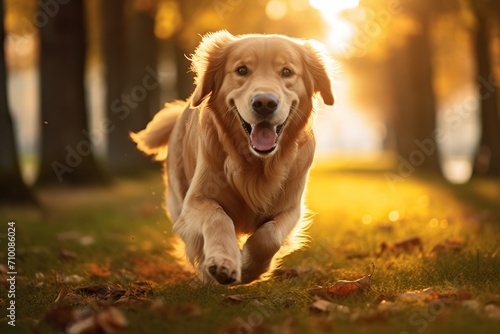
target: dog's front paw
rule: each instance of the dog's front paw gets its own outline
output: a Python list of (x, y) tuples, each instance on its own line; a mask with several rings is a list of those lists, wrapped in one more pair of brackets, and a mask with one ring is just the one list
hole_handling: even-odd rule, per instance
[(206, 273), (211, 276), (219, 283), (225, 285), (234, 283), (240, 281), (241, 275), (240, 266), (236, 264), (236, 262), (230, 259), (219, 256), (213, 256), (207, 258), (204, 263), (203, 266)]

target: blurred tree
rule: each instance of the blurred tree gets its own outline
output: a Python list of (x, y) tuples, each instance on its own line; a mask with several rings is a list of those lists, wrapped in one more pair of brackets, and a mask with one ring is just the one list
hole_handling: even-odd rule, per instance
[(390, 66), (397, 111), (395, 117), (396, 144), (400, 159), (404, 159), (405, 163), (415, 169), (420, 169), (429, 172), (439, 172), (438, 149), (434, 133), (436, 125), (436, 110), (433, 86), (432, 54), (430, 38), (430, 29), (432, 9), (431, 0), (417, 1), (405, 4), (405, 14), (413, 21), (414, 31), (405, 36), (402, 46), (391, 48)]
[(56, 2), (43, 0), (38, 2), (39, 6), (39, 13), (44, 14), (45, 21), (38, 22), (40, 34), (40, 77), (41, 99), (41, 160), (37, 184), (42, 185), (104, 183), (107, 178), (96, 162), (93, 152), (92, 138), (94, 134), (88, 131), (84, 85), (84, 74), (86, 58), (86, 36), (85, 32), (83, 0), (75, 0), (62, 4)]
[(22, 177), (18, 160), (18, 155), (15, 140), (14, 130), (12, 121), (8, 106), (7, 89), (7, 77), (5, 61), (4, 41), (5, 37), (4, 20), (4, 1), (0, 0), (0, 141), (2, 145), (0, 152), (0, 203), (10, 202), (29, 203), (36, 203), (34, 195), (24, 182)]
[(500, 110), (497, 89), (492, 63), (490, 46), (492, 45), (492, 40), (489, 35), (493, 29), (493, 19), (498, 19), (498, 14), (500, 11), (500, 3), (496, 0), (471, 0), (470, 4), (476, 20), (474, 38), (474, 47), (476, 62), (477, 77), (479, 87), (480, 107), (482, 131), (480, 145), (476, 158), (474, 174), (498, 177), (500, 176)]
[(129, 137), (129, 132), (143, 129), (153, 114), (159, 110), (159, 86), (157, 70), (158, 50), (156, 38), (154, 34), (156, 5), (156, 1), (133, 0), (128, 2), (121, 0), (111, 0), (102, 2), (103, 32), (103, 50), (106, 73), (106, 84), (107, 88), (106, 101), (107, 115), (110, 125), (108, 136), (108, 167), (112, 173), (125, 174), (136, 173), (153, 166), (152, 160), (139, 152)]

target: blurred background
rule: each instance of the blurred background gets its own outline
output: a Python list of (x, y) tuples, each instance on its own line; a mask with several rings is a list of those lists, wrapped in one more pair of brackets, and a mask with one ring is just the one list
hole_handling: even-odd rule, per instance
[(418, 173), (428, 173), (455, 183), (465, 183), (475, 177), (500, 178), (500, 93), (500, 2), (496, 0), (257, 0), (253, 1), (233, 0), (0, 0), (1, 37), (0, 70), (0, 199), (4, 201), (24, 201), (33, 199), (32, 187), (51, 185), (107, 184), (114, 176), (138, 174), (159, 166), (138, 152), (128, 137), (128, 132), (142, 129), (165, 102), (188, 98), (194, 87), (188, 59), (205, 33), (225, 29), (233, 34), (254, 33), (277, 33), (305, 39), (312, 38), (324, 43), (335, 62), (334, 70), (336, 105), (319, 113), (316, 125), (319, 159), (382, 164), (387, 170), (385, 177), (390, 185)]

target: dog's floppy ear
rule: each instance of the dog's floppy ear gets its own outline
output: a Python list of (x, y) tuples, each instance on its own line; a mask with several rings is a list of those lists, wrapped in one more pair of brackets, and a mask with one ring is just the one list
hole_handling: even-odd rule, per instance
[(326, 105), (334, 105), (334, 97), (331, 80), (329, 72), (330, 70), (329, 59), (323, 47), (317, 42), (313, 40), (305, 41), (303, 45), (306, 51), (305, 54), (305, 63), (307, 71), (309, 71), (311, 84), (313, 88), (313, 93), (319, 92), (323, 100)]
[(191, 99), (191, 107), (198, 107), (209, 95), (214, 96), (222, 83), (224, 66), (226, 57), (225, 52), (225, 46), (236, 37), (224, 30), (205, 35), (197, 48), (191, 58), (192, 62), (191, 67), (192, 71), (196, 74), (195, 83), (196, 87)]

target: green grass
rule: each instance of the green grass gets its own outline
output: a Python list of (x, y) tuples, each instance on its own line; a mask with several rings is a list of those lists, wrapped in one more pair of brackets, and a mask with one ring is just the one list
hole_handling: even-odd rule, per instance
[[(483, 312), (476, 314), (456, 303), (447, 303), (443, 309), (429, 303), (401, 304), (398, 311), (389, 314), (377, 311), (377, 303), (383, 298), (391, 301), (400, 293), (431, 287), (441, 292), (468, 291), (482, 306), (491, 302), (500, 303), (500, 182), (480, 180), (467, 185), (453, 186), (432, 178), (413, 176), (391, 187), (382, 168), (348, 169), (326, 163), (317, 165), (311, 174), (308, 193), (308, 206), (315, 213), (314, 223), (310, 229), (311, 241), (308, 247), (286, 258), (282, 267), (304, 269), (302, 274), (294, 278), (275, 278), (265, 282), (242, 287), (201, 286), (185, 271), (175, 264), (167, 251), (172, 237), (171, 226), (163, 212), (163, 187), (160, 173), (141, 180), (123, 179), (106, 188), (43, 190), (39, 194), (44, 210), (29, 208), (0, 208), (1, 233), (6, 233), (6, 222), (12, 220), (16, 222), (16, 296), (17, 316), (15, 328), (8, 326), (6, 316), (0, 317), (0, 333), (25, 333), (35, 329), (40, 333), (59, 333), (44, 320), (47, 313), (57, 307), (54, 301), (64, 287), (74, 289), (91, 285), (118, 283), (124, 288), (137, 281), (149, 281), (154, 287), (144, 295), (145, 301), (141, 306), (124, 304), (119, 307), (127, 319), (126, 333), (364, 333), (454, 333), (459, 332), (496, 333), (500, 320), (489, 319)], [(333, 285), (337, 280), (355, 280), (369, 273), (371, 262), (376, 266), (370, 291), (333, 301), (350, 308), (349, 313), (314, 314), (308, 310), (314, 298), (309, 291), (313, 287)], [(420, 237), (424, 251), (416, 249), (398, 254), (387, 252), (376, 255), (382, 243), (393, 244), (412, 237)], [(456, 240), (462, 243), (459, 251), (437, 256), (432, 251), (433, 247), (448, 240)], [(95, 298), (79, 299), (69, 304), (73, 310), (87, 304), (97, 309), (101, 307)], [(4, 284), (0, 285), (0, 306), (3, 311), (8, 304), (6, 275), (2, 274)], [(241, 303), (225, 302), (227, 295), (244, 295)], [(6, 262), (6, 240), (2, 238), (0, 252), (2, 263)], [(82, 282), (64, 283), (64, 277), (78, 274)], [(61, 258), (61, 250), (75, 252), (76, 259)], [(198, 312), (189, 311), (189, 307), (197, 307)], [(187, 311), (177, 305), (188, 305)]]

